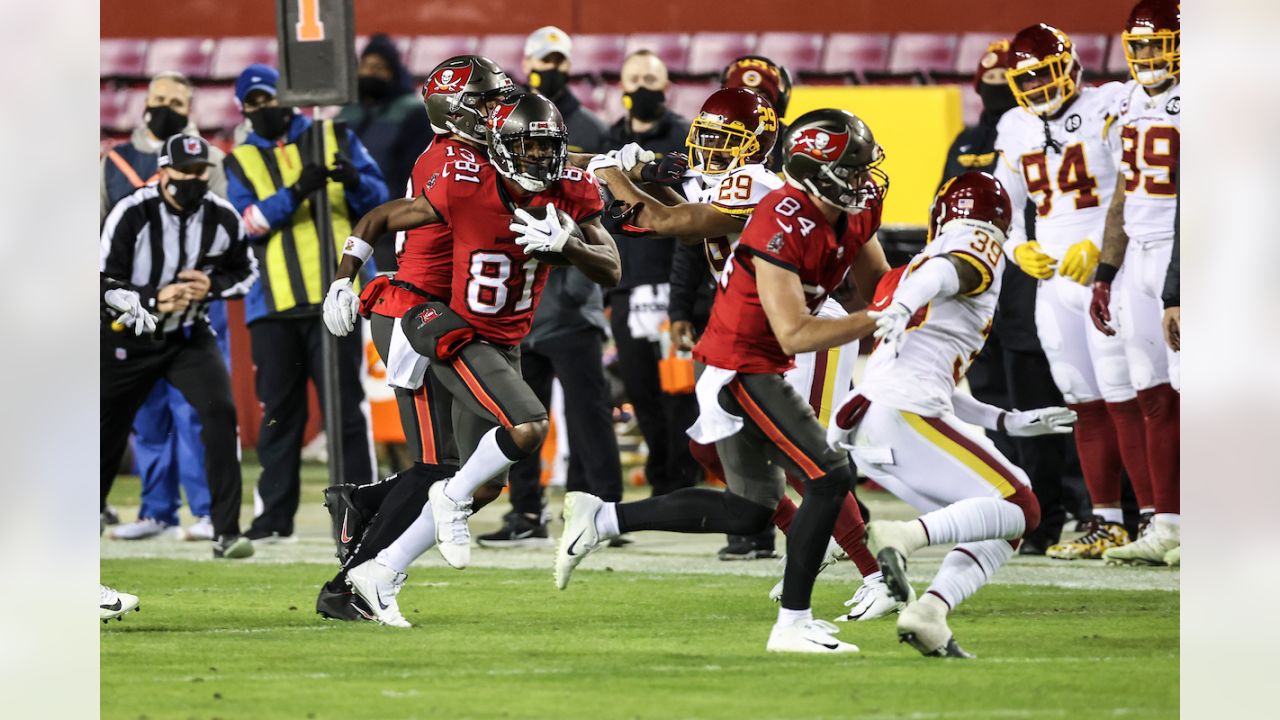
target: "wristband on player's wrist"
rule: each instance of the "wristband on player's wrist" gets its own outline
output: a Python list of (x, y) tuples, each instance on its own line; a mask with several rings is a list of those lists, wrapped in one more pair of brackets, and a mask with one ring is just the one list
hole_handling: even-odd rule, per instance
[(364, 264), (373, 253), (373, 246), (357, 236), (351, 235), (346, 239), (343, 249), (343, 255), (349, 255), (355, 257)]
[(1113, 282), (1119, 270), (1119, 267), (1106, 263), (1099, 263), (1096, 269), (1095, 281), (1109, 283)]
[(1006, 418), (1009, 412), (1005, 411), (1001, 411), (998, 416), (997, 423), (997, 431), (1003, 433), (1007, 432), (1006, 427)]

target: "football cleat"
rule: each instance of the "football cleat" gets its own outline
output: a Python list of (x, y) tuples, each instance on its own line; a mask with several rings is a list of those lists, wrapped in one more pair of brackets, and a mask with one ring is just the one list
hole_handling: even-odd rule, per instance
[(1050, 546), (1046, 551), (1046, 556), (1061, 560), (1100, 559), (1108, 549), (1122, 547), (1130, 542), (1129, 535), (1121, 524), (1104, 522), (1101, 517), (1096, 516), (1085, 526), (1085, 534), (1074, 540), (1063, 542)]
[(776, 557), (774, 528), (770, 527), (761, 533), (754, 535), (728, 535), (728, 544), (717, 551), (718, 560), (725, 561), (767, 559)]
[(100, 619), (104, 624), (112, 619), (122, 620), (126, 613), (139, 609), (139, 598), (134, 595), (117, 591), (105, 585), (100, 585)]
[(239, 535), (228, 535), (219, 537), (213, 541), (213, 558), (218, 559), (239, 559), (251, 557), (254, 553), (254, 547), (252, 542), (247, 536)]
[(1147, 532), (1134, 542), (1121, 546), (1107, 549), (1101, 556), (1108, 565), (1138, 564), (1145, 565), (1164, 565), (1166, 555), (1180, 546), (1179, 527), (1156, 519), (1151, 524)]
[(551, 543), (546, 524), (540, 522), (541, 518), (528, 516), (514, 511), (505, 515), (503, 526), (494, 532), (476, 537), (477, 542), (481, 547), (490, 548), (534, 547), (550, 547)]
[(918, 521), (873, 521), (867, 525), (866, 543), (869, 551), (874, 554), (881, 568), (885, 582), (892, 597), (899, 602), (906, 602), (915, 594), (907, 578), (907, 556), (922, 545), (917, 536), (922, 528)]
[(587, 555), (599, 549), (602, 543), (600, 536), (596, 529), (595, 518), (604, 502), (598, 497), (582, 492), (569, 492), (565, 494), (563, 516), (564, 530), (557, 547), (554, 575), (556, 587), (561, 590), (566, 588), (574, 570)]
[(859, 652), (858, 646), (840, 641), (834, 637), (839, 631), (838, 627), (824, 620), (809, 619), (797, 621), (788, 625), (775, 624), (771, 631), (766, 647), (767, 652), (784, 652), (830, 654), (849, 653)]
[(431, 486), (428, 495), (436, 531), (437, 549), (450, 566), (461, 570), (469, 565), (471, 548), (469, 522), (472, 506), (472, 499), (468, 498), (462, 502), (456, 502), (447, 496), (445, 492), (446, 481), (438, 481)]
[[(818, 569), (818, 574), (820, 574), (828, 568), (842, 560), (849, 558), (842, 548), (833, 540), (829, 540), (825, 555)], [(769, 594), (770, 599), (775, 602), (780, 602), (783, 589), (784, 580), (780, 579), (773, 587)], [(779, 566), (785, 571), (786, 556), (784, 555), (779, 560)]]
[(344, 563), (346, 559), (355, 549), (366, 525), (366, 519), (352, 499), (352, 493), (358, 486), (354, 484), (344, 483), (324, 489), (324, 505), (331, 515), (332, 527), (338, 528), (338, 537), (337, 556), (340, 563)]
[(374, 615), (368, 604), (343, 583), (337, 580), (323, 584), (316, 601), (316, 613), (327, 619), (359, 622), (374, 621)]
[(177, 533), (177, 526), (168, 524), (152, 518), (142, 518), (135, 522), (116, 526), (109, 535), (115, 540), (143, 540), (167, 534)]
[(203, 516), (190, 526), (181, 530), (181, 539), (187, 541), (209, 541), (213, 540), (215, 533), (209, 516)]
[(384, 625), (408, 629), (412, 625), (401, 614), (396, 597), (408, 576), (374, 560), (369, 560), (347, 571), (347, 581), (356, 595), (363, 599), (373, 615), (373, 619)]
[(939, 657), (969, 659), (976, 657), (958, 646), (946, 621), (948, 609), (946, 604), (934, 595), (926, 594), (924, 598), (907, 606), (898, 617), (897, 628), (900, 642), (908, 643), (926, 657)]
[(1171, 567), (1180, 567), (1180, 545), (1172, 549), (1165, 554), (1164, 560), (1165, 564)]
[(251, 540), (266, 545), (279, 545), (294, 544), (298, 542), (298, 537), (293, 534), (285, 534), (278, 531), (270, 531), (252, 528), (244, 534)]
[(896, 600), (892, 595), (886, 583), (879, 581), (875, 582), (864, 582), (850, 599), (843, 604), (850, 609), (848, 613), (837, 618), (836, 622), (859, 621), (867, 621), (883, 617), (902, 610), (908, 603), (916, 601), (914, 590), (908, 585), (908, 598), (905, 602)]

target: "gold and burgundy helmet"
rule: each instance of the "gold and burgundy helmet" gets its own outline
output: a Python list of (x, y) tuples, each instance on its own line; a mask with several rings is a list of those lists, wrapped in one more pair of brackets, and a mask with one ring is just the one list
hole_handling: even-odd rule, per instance
[(992, 84), (1000, 84), (1006, 82), (1007, 70), (1011, 67), (1010, 60), (1010, 41), (1006, 39), (992, 40), (979, 61), (979, 65), (975, 74), (974, 85), (974, 90), (979, 92), (983, 83)]
[(1180, 74), (1180, 3), (1176, 0), (1140, 0), (1130, 14), (1121, 39), (1126, 59), (1131, 75), (1137, 83), (1146, 86), (1160, 85), (1171, 78), (1178, 78)]
[(1010, 42), (1009, 55), (1009, 70), (1006, 77), (1015, 99), (1020, 106), (1041, 117), (1053, 117), (1077, 94), (1081, 81), (1082, 69), (1071, 40), (1064, 32), (1046, 24), (1041, 23), (1024, 29), (1015, 35)]
[(771, 103), (779, 117), (786, 116), (792, 85), (789, 73), (785, 67), (778, 65), (768, 58), (756, 55), (746, 55), (733, 60), (722, 72), (720, 79), (721, 88), (745, 88), (765, 95)]
[(1012, 215), (1011, 203), (1008, 193), (994, 176), (981, 171), (970, 171), (950, 179), (939, 189), (931, 209), (927, 242), (936, 238), (947, 224), (954, 220), (965, 219), (988, 224), (999, 231), (1001, 243), (1008, 231)]
[(692, 169), (705, 174), (721, 174), (746, 164), (765, 162), (777, 139), (778, 119), (772, 104), (761, 94), (742, 88), (720, 89), (710, 95), (692, 122), (686, 142)]

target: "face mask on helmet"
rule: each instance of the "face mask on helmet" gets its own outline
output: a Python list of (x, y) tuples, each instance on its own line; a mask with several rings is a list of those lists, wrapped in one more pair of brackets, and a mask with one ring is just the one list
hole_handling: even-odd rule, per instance
[(868, 166), (857, 168), (834, 164), (823, 164), (815, 175), (797, 181), (788, 174), (788, 181), (817, 196), (828, 204), (850, 214), (857, 214), (881, 204), (889, 188), (889, 177), (878, 165), (883, 161), (883, 153), (877, 148), (880, 158)]
[(759, 142), (755, 136), (742, 128), (740, 124), (728, 125), (701, 114), (692, 124), (686, 142), (690, 160), (690, 168), (703, 174), (720, 174), (741, 166), (759, 150)]
[(526, 191), (535, 193), (544, 191), (561, 176), (567, 157), (567, 138), (561, 133), (533, 135), (523, 133), (513, 137), (495, 136), (491, 144), (491, 161), (500, 174), (514, 182)]
[(511, 92), (511, 88), (507, 87), (500, 90), (487, 93), (464, 93), (449, 114), (447, 127), (453, 133), (478, 143), (486, 143), (488, 138), (487, 122), (492, 110)]
[(1041, 117), (1051, 117), (1061, 110), (1076, 92), (1076, 86), (1069, 72), (1073, 59), (1065, 63), (1060, 56), (1050, 58), (1035, 64), (1009, 70), (1007, 77), (1009, 86), (1018, 105)]
[(1144, 86), (1159, 85), (1179, 75), (1179, 31), (1156, 31), (1158, 32), (1131, 33), (1127, 32), (1122, 34), (1122, 43), (1130, 73), (1136, 82)]

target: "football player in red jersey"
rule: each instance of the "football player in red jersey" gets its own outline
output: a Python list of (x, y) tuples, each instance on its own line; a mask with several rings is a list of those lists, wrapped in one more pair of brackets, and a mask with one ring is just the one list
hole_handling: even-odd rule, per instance
[[(448, 226), (452, 236), (452, 276), (449, 303), (430, 301), (406, 311), (401, 323), (408, 344), (430, 360), (428, 370), (458, 406), (454, 431), (464, 462), (453, 478), (430, 486), (429, 501), (413, 524), (377, 557), (351, 569), (347, 578), (381, 623), (407, 627), (395, 601), (410, 562), (435, 544), (452, 567), (466, 567), (471, 552), (468, 522), (476, 492), (487, 483), (500, 488), (505, 471), (515, 462), (537, 451), (547, 432), (547, 413), (518, 373), (518, 344), (528, 331), (552, 263), (571, 263), (596, 282), (613, 286), (620, 279), (620, 262), (611, 238), (598, 221), (603, 201), (593, 177), (575, 168), (564, 168), (568, 132), (556, 107), (540, 95), (509, 96), (491, 112), (487, 126), (489, 163), (474, 162), (460, 157), (449, 160), (416, 197), (390, 201), (364, 216), (353, 232), (356, 239), (436, 224)], [(352, 274), (356, 259), (347, 256), (339, 273)]]
[[(396, 233), (398, 268), (393, 277), (379, 276), (357, 298), (351, 286), (355, 276), (374, 248), (359, 238), (351, 238), (344, 249), (349, 265), (331, 285), (324, 306), (324, 320), (330, 332), (341, 337), (355, 330), (358, 314), (370, 319), (373, 342), (390, 374), (413, 467), (377, 483), (357, 487), (346, 484), (325, 490), (326, 505), (339, 516), (341, 571), (320, 590), (316, 612), (333, 619), (364, 620), (373, 615), (365, 604), (346, 584), (346, 571), (372, 558), (402, 534), (418, 516), (432, 482), (456, 473), (458, 460), (452, 432), (451, 405), (438, 380), (425, 373), (425, 361), (404, 342), (393, 342), (392, 337), (401, 331), (397, 321), (408, 308), (432, 300), (447, 302), (450, 296), (452, 236), (448, 225), (436, 224)], [(486, 124), (490, 111), (515, 88), (495, 62), (481, 56), (467, 55), (448, 59), (432, 70), (423, 88), (423, 100), (436, 137), (415, 161), (407, 196), (414, 197), (454, 158), (476, 163), (485, 162)]]
[(766, 646), (770, 652), (855, 653), (858, 647), (835, 639), (836, 626), (811, 617), (810, 595), (835, 519), (853, 481), (847, 454), (827, 447), (824, 430), (810, 405), (782, 377), (798, 354), (846, 344), (872, 333), (876, 322), (863, 311), (837, 319), (815, 315), (830, 293), (851, 272), (860, 287), (874, 287), (885, 267), (860, 251), (878, 229), (888, 178), (878, 167), (885, 156), (866, 124), (846, 111), (825, 108), (798, 117), (784, 140), (784, 169), (788, 185), (768, 194), (755, 210), (723, 272), (708, 328), (693, 352), (707, 366), (696, 385), (701, 415), (689, 434), (701, 442), (715, 442), (726, 471), (729, 491), (692, 488), (634, 503), (606, 503), (586, 493), (565, 494), (565, 530), (558, 546), (555, 573), (557, 586), (564, 589), (579, 562), (611, 536), (639, 530), (752, 534), (766, 528), (785, 489), (784, 470), (805, 479), (806, 493), (790, 529), (788, 555), (779, 615)]

